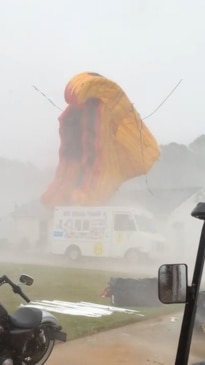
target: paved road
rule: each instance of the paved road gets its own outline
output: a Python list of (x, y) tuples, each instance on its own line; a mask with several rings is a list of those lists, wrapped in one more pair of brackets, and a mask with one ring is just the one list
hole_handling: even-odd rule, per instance
[[(178, 338), (180, 329), (181, 319), (181, 314), (179, 313), (174, 320), (171, 316), (166, 316), (155, 319), (143, 321), (138, 323), (117, 329), (108, 331), (100, 334), (82, 339), (76, 340), (63, 344), (57, 344), (51, 356), (46, 365), (68, 364), (73, 365), (147, 365), (151, 364), (160, 365), (174, 365)], [(194, 338), (190, 359), (190, 364), (204, 357), (205, 360), (205, 350), (203, 341), (199, 342), (198, 339)]]

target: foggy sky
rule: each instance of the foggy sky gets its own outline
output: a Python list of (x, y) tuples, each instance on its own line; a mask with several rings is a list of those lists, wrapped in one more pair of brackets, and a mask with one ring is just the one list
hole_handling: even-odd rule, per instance
[(69, 79), (78, 72), (89, 71), (97, 72), (117, 82), (125, 91), (143, 118), (153, 111), (162, 101), (182, 77), (183, 82), (172, 96), (160, 110), (145, 122), (160, 144), (174, 141), (187, 144), (205, 131), (203, 125), (205, 117), (204, 103), (205, 87), (205, 74), (204, 70), (205, 58), (205, 25), (204, 21), (205, 1), (201, 0), (85, 0), (5, 0), (0, 3), (0, 119), (0, 156), (32, 162), (41, 165), (47, 164), (55, 165), (58, 158), (59, 139), (58, 132), (58, 117), (61, 113), (31, 87), (35, 84), (61, 107), (65, 108), (64, 95), (64, 88)]

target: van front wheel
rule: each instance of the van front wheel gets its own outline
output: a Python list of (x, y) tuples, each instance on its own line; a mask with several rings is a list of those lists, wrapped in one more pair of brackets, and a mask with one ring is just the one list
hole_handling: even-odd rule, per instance
[(125, 257), (126, 260), (131, 263), (137, 263), (135, 262), (142, 263), (144, 262), (147, 261), (147, 255), (134, 248), (130, 249), (126, 252)]
[(69, 247), (68, 247), (66, 251), (66, 255), (70, 260), (75, 261), (77, 260), (81, 257), (81, 253), (78, 247), (76, 246), (71, 246)]

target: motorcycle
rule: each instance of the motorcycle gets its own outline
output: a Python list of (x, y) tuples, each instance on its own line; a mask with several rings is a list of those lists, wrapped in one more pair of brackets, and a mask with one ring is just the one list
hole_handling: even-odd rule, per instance
[[(45, 363), (49, 357), (53, 349), (56, 340), (61, 341), (66, 341), (66, 333), (62, 332), (62, 328), (59, 324), (57, 319), (49, 312), (28, 306), (20, 306), (14, 313), (9, 314), (3, 303), (0, 303), (0, 365), (41, 365)], [(34, 279), (27, 275), (22, 274), (19, 279), (18, 285), (13, 282), (4, 274), (0, 279), (0, 286), (6, 284), (10, 285), (14, 293), (20, 295), (28, 304), (30, 300), (23, 292), (21, 288), (22, 285), (32, 286)]]

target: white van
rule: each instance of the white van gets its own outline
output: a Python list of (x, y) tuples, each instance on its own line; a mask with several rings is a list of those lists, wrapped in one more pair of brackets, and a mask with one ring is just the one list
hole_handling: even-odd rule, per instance
[(126, 258), (132, 260), (140, 259), (146, 255), (153, 257), (157, 257), (163, 248), (165, 243), (163, 238), (155, 232), (151, 215), (132, 208), (110, 207), (55, 207), (53, 226), (50, 243), (50, 253), (57, 254), (66, 255), (72, 260), (77, 260), (80, 256), (119, 258)]

